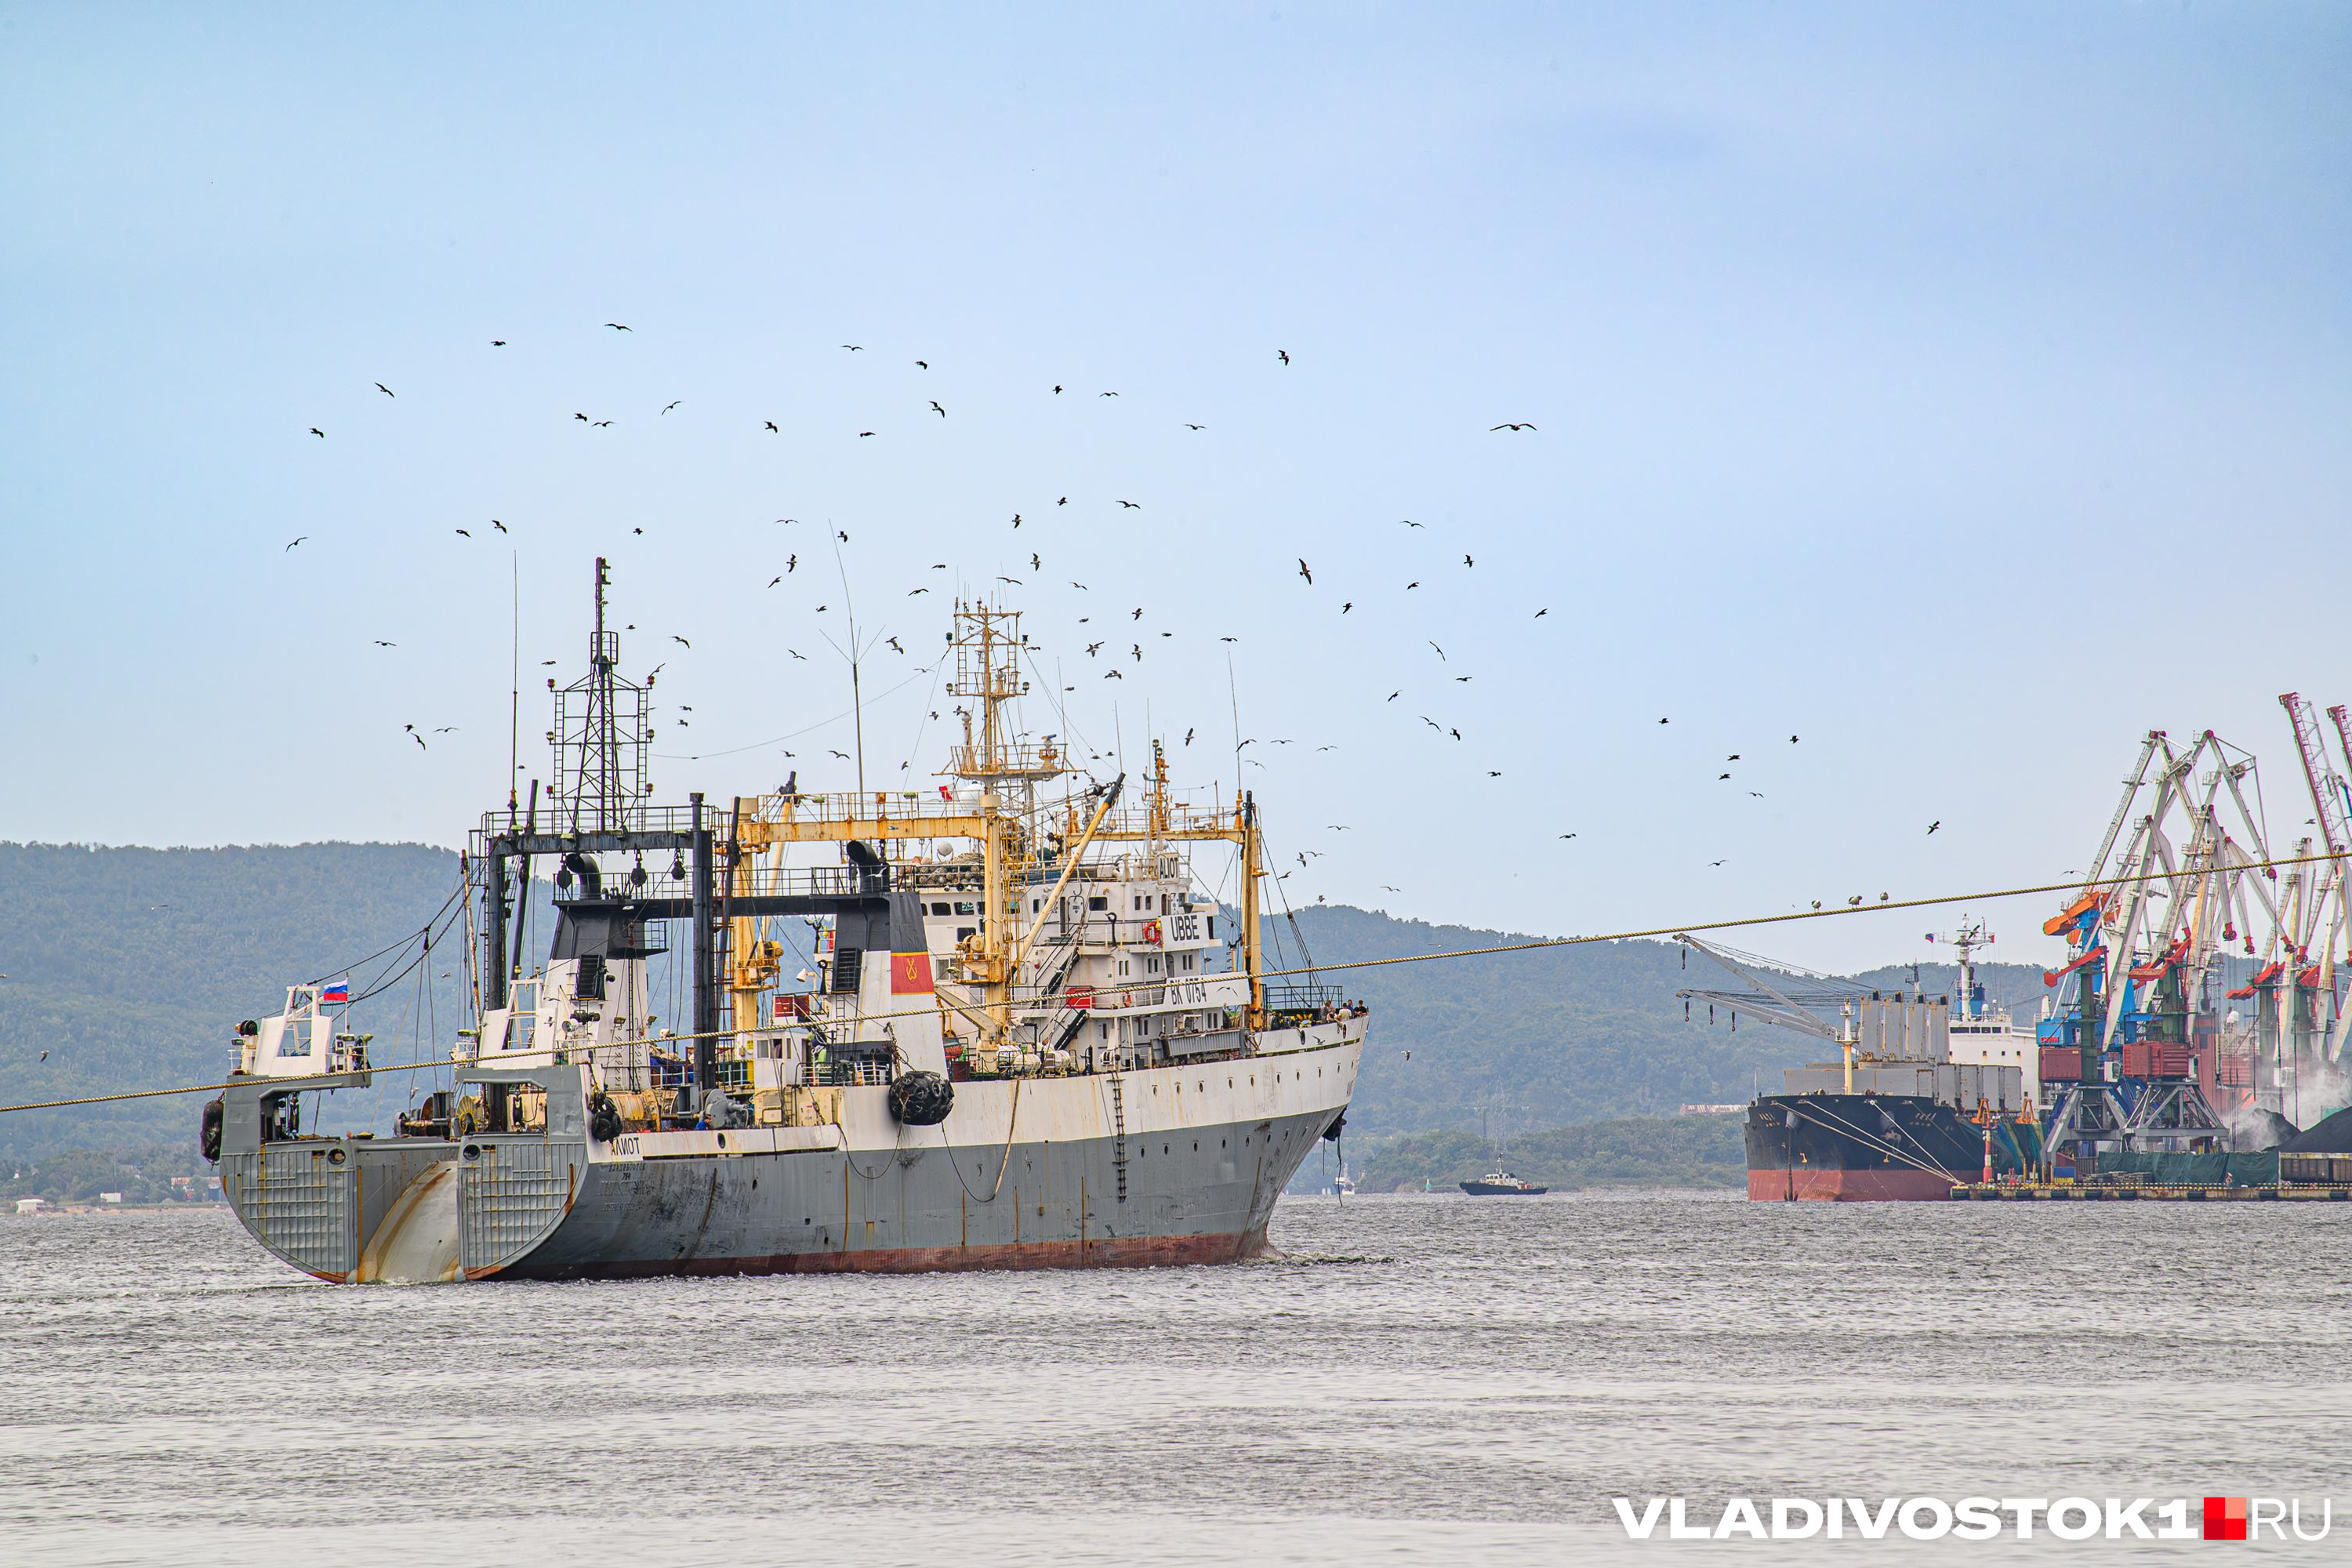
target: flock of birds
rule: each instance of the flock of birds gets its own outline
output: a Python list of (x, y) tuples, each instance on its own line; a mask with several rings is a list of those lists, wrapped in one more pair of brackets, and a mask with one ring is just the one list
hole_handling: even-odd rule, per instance
[[(1099, 659), (1110, 649), (1110, 667), (1101, 671), (1101, 680), (1125, 680), (1129, 668), (1145, 662), (1147, 635), (1154, 640), (1177, 638), (1177, 629), (1138, 630), (1149, 609), (1138, 604), (1123, 611), (1129, 635), (1123, 653), (1115, 647), (1119, 638), (1096, 626), (1093, 615), (1077, 616), (1077, 626), (1091, 628), (1076, 638), (1087, 660)], [(877, 635), (861, 646), (852, 619), (842, 641), (824, 634), (836, 650), (853, 662), (884, 646), (902, 658), (908, 652), (897, 637)], [(1433, 638), (1424, 639), (1444, 674), (1437, 678), (1465, 688), (1476, 679), (1476, 672), (1456, 672), (1444, 647)], [(1414, 713), (1422, 726), (1452, 742), (1465, 742), (1461, 726), (1428, 713)], [(773, 590), (795, 576), (803, 563), (800, 548), (786, 549), (782, 568), (765, 585)], [(1487, 433), (1511, 436), (1539, 433), (1538, 425), (1524, 419), (1501, 421), (1488, 427)], [(457, 725), (439, 726), (427, 731), (407, 722), (402, 730), (420, 750), (429, 750), (425, 735), (456, 733)], [(845, 607), (849, 585), (846, 565), (840, 563), (838, 547), (850, 542), (848, 531), (828, 526), (841, 575)], [(620, 422), (614, 417), (593, 418), (586, 412), (574, 410), (570, 419), (593, 430), (612, 429)], [(1307, 590), (1317, 589), (1316, 569), (1305, 556), (1297, 557), (1296, 575)], [(1261, 742), (1258, 738), (1236, 739), (1235, 754), (1237, 766), (1265, 766), (1244, 752)], [(950, 412), (939, 399), (925, 397), (922, 412), (945, 421)], [(1144, 510), (1144, 502), (1123, 497), (1109, 498), (1122, 513)], [(1475, 552), (1463, 551), (1457, 570), (1469, 574), (1479, 569)], [(1044, 550), (1040, 548), (1026, 552), (1032, 574), (1044, 574)], [(665, 417), (686, 405), (685, 398), (672, 398), (656, 409), (655, 417)], [(769, 435), (782, 435), (778, 420), (761, 417), (753, 428)], [(674, 724), (680, 730), (691, 729), (692, 706), (681, 706)], [(999, 573), (994, 581), (1016, 588), (1028, 586), (1028, 579)], [(1055, 705), (1066, 734), (1075, 730), (1066, 707), (1057, 698)], [(1357, 609), (1356, 598), (1342, 596), (1336, 615), (1348, 617)], [(1416, 575), (1402, 584), (1404, 594), (1421, 591), (1429, 578)], [(487, 518), (487, 528), (503, 536), (513, 531), (504, 521)], [(694, 645), (685, 635), (671, 633), (668, 640), (690, 653)], [(614, 333), (632, 333), (635, 329), (625, 323), (608, 321), (602, 325)], [(1090, 749), (1085, 756), (1087, 762), (1110, 760), (1114, 752)], [(314, 537), (307, 532), (289, 542), (282, 549), (289, 553)], [(384, 398), (397, 400), (397, 393), (379, 380), (371, 384)], [(1204, 422), (1181, 421), (1185, 430), (1195, 435), (1210, 429)], [(1322, 852), (1308, 850), (1296, 855), (1301, 870)], [(1426, 531), (1426, 523), (1406, 518), (1396, 525), (1405, 530)], [(371, 639), (377, 649), (398, 649), (398, 642), (381, 637)], [(478, 537), (470, 528), (454, 526), (453, 536), (471, 541)], [(839, 349), (851, 353), (866, 353), (867, 345), (845, 342)], [(911, 666), (913, 677), (937, 673), (937, 665)], [(1280, 367), (1293, 363), (1288, 351), (1276, 349), (1274, 358)], [(786, 528), (803, 526), (796, 517), (775, 518), (775, 525)], [(1383, 704), (1395, 704), (1404, 693), (1402, 687), (1387, 692)], [(850, 753), (828, 746), (829, 756), (845, 763), (853, 760)], [(1107, 388), (1094, 394), (1097, 399), (1118, 399), (1120, 391)], [(307, 433), (319, 440), (328, 439), (326, 429), (312, 424)], [(1188, 727), (1181, 743), (1189, 748), (1196, 738), (1197, 727)], [(1550, 616), (1549, 605), (1537, 607), (1529, 619), (1540, 621)], [(1010, 518), (1010, 530), (1019, 531), (1024, 516), (1016, 510)], [(924, 723), (940, 721), (939, 710), (926, 706)], [(1052, 384), (1046, 396), (1062, 396), (1067, 389), (1064, 384)], [(807, 662), (808, 656), (788, 646), (785, 650), (794, 661)], [(928, 584), (907, 591), (909, 599), (930, 594)], [(1064, 578), (1076, 592), (1090, 592), (1087, 583)], [(1737, 782), (1727, 766), (1716, 777), (1718, 783)], [(1579, 839), (1579, 831), (1564, 831), (1556, 836), (1562, 842)], [(1485, 768), (1488, 779), (1505, 778), (1503, 768)], [(1291, 739), (1265, 738), (1268, 746), (1292, 745)], [(856, 430), (857, 439), (877, 438), (877, 429)], [(1740, 763), (1744, 754), (1735, 751), (1725, 757), (1725, 763)], [(929, 371), (929, 360), (917, 357), (912, 363), (918, 371)], [(1860, 907), (1864, 898), (1857, 893), (1846, 899), (1848, 907)], [(509, 348), (510, 340), (490, 339), (491, 349)], [(1063, 494), (1053, 502), (1056, 509), (1069, 506), (1071, 498)], [(931, 572), (950, 571), (948, 562), (931, 563)], [(783, 758), (793, 761), (798, 753), (777, 744)], [(1712, 868), (1727, 865), (1727, 857), (1706, 862)], [(1227, 645), (1239, 642), (1239, 637), (1225, 634), (1217, 640)], [(1060, 684), (1060, 695), (1077, 691), (1075, 684)], [(814, 614), (829, 613), (829, 602), (815, 605)], [(1758, 800), (1766, 798), (1761, 791), (1749, 789), (1747, 795)], [(1938, 819), (1926, 829), (1932, 837), (1942, 826)], [(1383, 883), (1381, 890), (1398, 893), (1402, 889)], [(910, 771), (911, 762), (899, 762), (899, 772)], [(1790, 734), (1788, 744), (1800, 744), (1800, 735)], [(1317, 752), (1336, 752), (1335, 745), (1321, 745)], [(1661, 716), (1656, 724), (1668, 725), (1670, 717)], [(1331, 831), (1348, 831), (1343, 825), (1332, 825)], [(546, 658), (541, 666), (552, 667), (559, 661)], [(1121, 617), (1115, 615), (1105, 617), (1115, 625)], [(1818, 900), (1811, 906), (1817, 910), (1825, 906)], [(1878, 901), (1886, 902), (1890, 895), (1881, 892)], [(642, 526), (631, 531), (642, 536)]]

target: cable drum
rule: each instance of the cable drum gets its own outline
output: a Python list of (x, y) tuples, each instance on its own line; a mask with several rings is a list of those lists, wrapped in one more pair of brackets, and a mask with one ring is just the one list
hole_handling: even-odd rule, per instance
[(887, 1098), (893, 1116), (904, 1125), (922, 1127), (938, 1125), (947, 1119), (954, 1103), (953, 1087), (942, 1075), (919, 1070), (904, 1074), (892, 1082)]

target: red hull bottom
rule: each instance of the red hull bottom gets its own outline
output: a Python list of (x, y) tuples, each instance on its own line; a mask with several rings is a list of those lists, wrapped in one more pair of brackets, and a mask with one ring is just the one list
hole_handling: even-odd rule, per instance
[(1752, 1201), (1902, 1202), (1950, 1201), (1952, 1183), (1942, 1175), (1916, 1170), (1842, 1171), (1798, 1167), (1793, 1170), (1749, 1170), (1748, 1195)]
[(730, 1276), (857, 1272), (907, 1273), (982, 1269), (998, 1270), (1184, 1266), (1243, 1261), (1267, 1252), (1264, 1227), (1239, 1236), (1210, 1235), (1057, 1240), (988, 1246), (836, 1251), (739, 1258), (699, 1258), (532, 1266), (527, 1262), (468, 1277), (516, 1279), (608, 1279), (677, 1276)]

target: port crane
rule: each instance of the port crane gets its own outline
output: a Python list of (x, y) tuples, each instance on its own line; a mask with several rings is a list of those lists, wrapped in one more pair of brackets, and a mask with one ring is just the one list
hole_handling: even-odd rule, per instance
[[(2352, 853), (2352, 792), (2328, 755), (2313, 702), (2292, 690), (2278, 699), (2290, 721), (2326, 859), (2317, 867), (2295, 868), (2313, 872), (2299, 883), (2305, 893), (2294, 905), (2288, 961), (2297, 988), (2310, 988), (2311, 1027), (2315, 1037), (2325, 1037), (2327, 1059), (2339, 1060), (2352, 1027), (2352, 1014), (2342, 1010), (2336, 995), (2336, 953), (2347, 924), (2347, 855)], [(2348, 760), (2352, 760), (2352, 733), (2348, 733), (2344, 704), (2327, 710)], [(2311, 963), (2315, 943), (2318, 949), (2316, 964)]]

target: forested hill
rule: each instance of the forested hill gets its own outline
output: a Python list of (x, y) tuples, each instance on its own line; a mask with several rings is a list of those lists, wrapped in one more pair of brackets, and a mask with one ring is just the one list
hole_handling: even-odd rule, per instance
[[(1675, 991), (1685, 986), (1742, 990), (1734, 978), (1695, 957), (1685, 971), (1679, 947), (1665, 942), (1631, 941), (1360, 970), (1334, 969), (1327, 981), (1374, 1005), (1366, 1058), (1349, 1125), (1368, 1134), (1488, 1127), (1495, 1137), (1571, 1122), (1675, 1113), (1681, 1104), (1745, 1101), (1758, 1086), (1777, 1090), (1780, 1068), (1821, 1058), (1829, 1047), (1799, 1035), (1744, 1020), (1735, 1034), (1727, 1015), (1711, 1029), (1700, 1016), (1687, 1024)], [(1489, 946), (1527, 940), (1521, 933), (1414, 922), (1347, 907), (1315, 906), (1296, 917), (1309, 952), (1318, 965)], [(1979, 965), (1989, 995), (2031, 1018), (2042, 989), (2040, 971), (2024, 965)], [(1953, 966), (1922, 964), (1918, 979), (1929, 994), (1948, 994), (1957, 984)], [(1863, 983), (1890, 990), (1913, 973), (1908, 963), (1862, 975)]]
[[(0, 1104), (218, 1080), (229, 1067), (229, 1035), (237, 1021), (279, 1009), (287, 984), (332, 973), (420, 931), (457, 886), (457, 856), (427, 846), (332, 844), (188, 850), (0, 844)], [(63, 1145), (120, 1146), (194, 1135), (199, 1101), (188, 1097), (0, 1116), (0, 1155), (38, 1154)], [(437, 1019), (445, 1047), (458, 1000), (454, 945), (425, 975), (437, 986), (425, 1009), (410, 984), (380, 998), (359, 1026), (380, 1032), (378, 1057), (411, 1057), (412, 1011)], [(356, 984), (374, 971), (367, 965), (351, 971)]]
[[(332, 844), (205, 850), (0, 845), (0, 1104), (218, 1080), (235, 1022), (278, 1009), (289, 983), (346, 972), (359, 986), (378, 968), (357, 961), (419, 932), (457, 887), (457, 857), (428, 846)], [(1685, 1024), (1677, 986), (1726, 984), (1720, 973), (1685, 973), (1673, 945), (1633, 942), (1328, 973), (1327, 979), (1375, 1005), (1369, 1052), (1349, 1127), (1362, 1135), (1487, 1128), (1497, 1137), (1565, 1123), (1674, 1113), (1682, 1103), (1744, 1101), (1757, 1084), (1777, 1088), (1779, 1068), (1820, 1055), (1811, 1040), (1767, 1027)], [(119, 1147), (194, 1136), (196, 1100), (169, 1099), (0, 1116), (0, 1155), (37, 1155), (68, 1145)], [(1521, 939), (1503, 931), (1432, 925), (1350, 908), (1318, 906), (1298, 914), (1299, 931), (1319, 963), (1497, 944)], [(424, 971), (364, 1005), (355, 1026), (378, 1034), (378, 1060), (411, 1060), (446, 1050), (457, 1023), (458, 954), (452, 944)], [(1990, 986), (2032, 1008), (2039, 972), (2006, 965), (1983, 971)], [(345, 1109), (385, 1116), (408, 1095), (408, 1079), (384, 1074), (383, 1092)], [(1925, 968), (1929, 991), (1950, 989), (1950, 970)], [(1896, 970), (1866, 978), (1891, 986)]]

